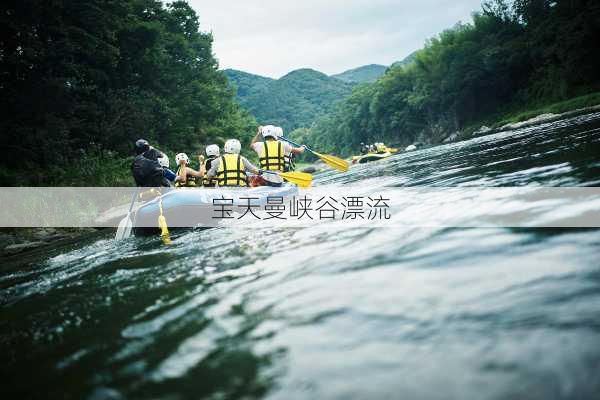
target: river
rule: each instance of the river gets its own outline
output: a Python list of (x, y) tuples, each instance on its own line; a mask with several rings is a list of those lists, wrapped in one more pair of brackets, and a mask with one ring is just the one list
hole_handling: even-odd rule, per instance
[[(292, 399), (469, 399), (589, 399), (600, 395), (600, 229), (467, 228), (343, 228), (324, 223), (299, 228), (256, 231), (234, 229), (186, 230), (174, 236), (172, 246), (165, 246), (155, 237), (113, 241), (111, 231), (73, 245), (31, 255), (6, 258), (0, 268), (0, 338), (2, 390), (12, 398), (122, 399), (253, 398)], [(315, 175), (315, 185), (338, 193), (345, 185), (358, 185), (374, 193), (383, 187), (448, 186), (600, 186), (600, 113), (529, 128), (505, 132), (394, 156), (380, 162), (353, 167), (346, 175), (331, 171)], [(571, 203), (556, 204), (557, 213), (570, 211)]]

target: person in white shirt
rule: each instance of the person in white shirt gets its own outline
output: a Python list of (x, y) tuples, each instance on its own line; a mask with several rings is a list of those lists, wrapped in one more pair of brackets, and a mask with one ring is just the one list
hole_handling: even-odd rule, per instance
[[(273, 171), (286, 172), (290, 170), (290, 163), (291, 155), (296, 154), (300, 154), (304, 152), (305, 146), (299, 147), (294, 147), (287, 142), (279, 141), (278, 138), (283, 135), (283, 131), (280, 127), (276, 127), (272, 125), (261, 126), (250, 144), (251, 148), (258, 154), (260, 166), (261, 169), (267, 171)], [(259, 136), (262, 136), (264, 141), (259, 141)]]

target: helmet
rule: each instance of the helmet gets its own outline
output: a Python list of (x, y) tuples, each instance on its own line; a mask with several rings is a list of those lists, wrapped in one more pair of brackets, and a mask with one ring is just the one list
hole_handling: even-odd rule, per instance
[(136, 155), (142, 154), (143, 153), (147, 151), (150, 147), (150, 146), (147, 140), (143, 139), (138, 139), (135, 143), (135, 147)]
[(164, 168), (169, 168), (169, 160), (168, 156), (165, 153), (161, 153), (161, 155), (158, 159), (159, 164)]
[(283, 136), (283, 131), (282, 127), (275, 127), (275, 133), (277, 138), (278, 138)]
[(241, 149), (241, 145), (238, 139), (230, 139), (225, 142), (224, 149), (225, 153), (234, 154), (239, 154)]
[(175, 158), (176, 160), (176, 162), (179, 166), (180, 161), (183, 160), (185, 161), (185, 164), (187, 164), (189, 163), (189, 159), (187, 155), (188, 154), (182, 153), (178, 153)]
[(214, 144), (207, 146), (205, 150), (207, 156), (219, 156), (220, 154), (220, 150), (218, 145)]
[(276, 127), (275, 127), (272, 125), (268, 125), (263, 127), (261, 133), (264, 138), (269, 137), (277, 138)]
[(377, 152), (385, 152), (387, 149), (384, 143), (377, 143), (375, 144)]

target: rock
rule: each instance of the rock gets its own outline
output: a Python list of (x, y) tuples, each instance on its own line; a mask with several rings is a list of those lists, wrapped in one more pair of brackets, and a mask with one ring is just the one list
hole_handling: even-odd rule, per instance
[(29, 250), (37, 248), (45, 245), (45, 243), (41, 241), (35, 241), (31, 242), (26, 242), (17, 244), (13, 244), (5, 247), (3, 251), (7, 254), (16, 254), (26, 250)]
[(543, 123), (548, 122), (561, 118), (561, 115), (549, 113), (545, 113), (547, 114), (542, 114), (532, 118), (525, 121), (514, 123), (510, 123), (505, 125), (500, 128), (502, 130), (513, 130), (517, 129), (531, 126)]
[(312, 173), (311, 174), (316, 172), (319, 170), (314, 166), (307, 166), (301, 170), (301, 172), (310, 173)]
[(492, 130), (490, 127), (483, 125), (477, 131), (473, 132), (472, 136), (477, 136), (486, 134), (491, 132)]
[(405, 149), (406, 152), (417, 150), (417, 146), (414, 144), (410, 144), (412, 145), (407, 146)]
[(449, 143), (454, 141), (458, 138), (459, 134), (459, 132), (455, 132), (453, 133), (445, 139), (444, 138), (443, 143)]
[(56, 232), (58, 231), (54, 228), (38, 228), (33, 233), (33, 238), (46, 242), (62, 239), (67, 237), (67, 235)]

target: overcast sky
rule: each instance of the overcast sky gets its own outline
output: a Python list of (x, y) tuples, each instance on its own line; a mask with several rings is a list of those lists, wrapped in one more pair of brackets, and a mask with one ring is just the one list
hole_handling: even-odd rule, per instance
[(187, 0), (199, 15), (201, 30), (214, 33), (213, 49), (222, 69), (233, 68), (260, 75), (278, 78), (295, 69), (307, 67), (329, 74), (337, 73), (366, 64), (378, 64), (389, 65), (423, 46), (425, 40), (460, 21), (468, 22), (472, 11), (481, 9), (479, 0), (263, 0)]

